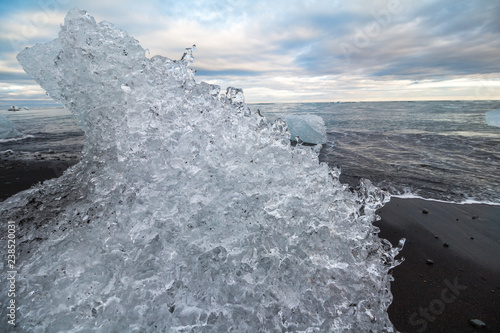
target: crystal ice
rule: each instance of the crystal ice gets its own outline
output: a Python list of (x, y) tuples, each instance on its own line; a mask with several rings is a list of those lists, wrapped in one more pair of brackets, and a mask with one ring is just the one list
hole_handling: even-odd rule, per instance
[[(82, 161), (69, 169), (61, 176), (13, 196), (0, 204), (0, 221), (14, 220), (18, 228), (18, 275), (16, 300), (20, 331), (41, 332), (272, 332), (353, 331), (394, 332), (386, 311), (391, 302), (389, 269), (399, 263), (394, 258), (398, 251), (379, 239), (374, 225), (375, 210), (389, 200), (384, 192), (363, 180), (355, 192), (339, 182), (339, 172), (318, 161), (317, 148), (304, 146), (291, 147), (286, 124), (282, 121), (270, 122), (245, 106), (242, 89), (230, 88), (222, 95), (218, 86), (196, 82), (193, 70), (188, 67), (193, 61), (191, 48), (180, 61), (158, 56), (148, 59), (137, 40), (106, 22), (98, 23), (84, 11), (73, 10), (68, 13), (58, 39), (25, 50), (17, 56), (24, 69), (54, 98), (75, 114), (85, 133), (85, 144)], [(6, 296), (6, 284), (2, 284), (0, 292)]]
[(486, 112), (485, 118), (486, 122), (489, 126), (500, 127), (500, 110), (494, 110)]
[(0, 140), (5, 140), (22, 137), (24, 135), (20, 131), (16, 129), (14, 125), (9, 119), (2, 115), (0, 115)]
[(323, 120), (320, 116), (309, 114), (305, 115), (287, 115), (285, 118), (288, 128), (290, 132), (290, 137), (292, 141), (296, 141), (298, 136), (304, 143), (315, 144), (322, 144), (326, 143), (326, 128), (325, 124)]

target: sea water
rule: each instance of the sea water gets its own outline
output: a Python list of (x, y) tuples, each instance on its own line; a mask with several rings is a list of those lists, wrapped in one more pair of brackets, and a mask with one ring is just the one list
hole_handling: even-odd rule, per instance
[(52, 153), (72, 155), (80, 155), (83, 145), (83, 133), (81, 129), (78, 125), (74, 116), (62, 106), (43, 106), (31, 105), (31, 108), (15, 112), (9, 111), (4, 107), (1, 107), (0, 114), (10, 120), (14, 124), (16, 129), (25, 135), (23, 137), (12, 139), (0, 139), (0, 151), (11, 150), (14, 152), (23, 153), (28, 159), (30, 155), (38, 153)]
[[(394, 196), (414, 196), (460, 203), (477, 202), (500, 204), (500, 128), (486, 125), (485, 113), (500, 108), (500, 101), (417, 101), (409, 102), (314, 103), (282, 103), (248, 104), (252, 110), (258, 110), (270, 119), (290, 115), (315, 114), (322, 117), (327, 127), (327, 142), (321, 150), (320, 158), (332, 167), (339, 166), (342, 171), (340, 180), (355, 187), (360, 178), (365, 178), (386, 189)], [(32, 106), (29, 110), (8, 113), (6, 105), (0, 113), (12, 121), (17, 129), (30, 136), (20, 140), (0, 140), (0, 152), (12, 150), (22, 158), (30, 158), (31, 154), (52, 152), (78, 158), (83, 145), (83, 134), (73, 115), (61, 106), (45, 107)]]
[(327, 127), (327, 141), (321, 152), (320, 159), (332, 166), (339, 166), (342, 170), (341, 181), (354, 185), (362, 178), (370, 179), (377, 185), (386, 189), (393, 195), (408, 197), (417, 196), (425, 198), (459, 203), (476, 202), (500, 204), (500, 128), (487, 125), (485, 117), (486, 112), (500, 108), (500, 101), (414, 101), (408, 102), (316, 103), (294, 103), (286, 104), (272, 103), (251, 105), (255, 109), (260, 109), (262, 113), (269, 117), (284, 117), (289, 114), (314, 114), (322, 117)]

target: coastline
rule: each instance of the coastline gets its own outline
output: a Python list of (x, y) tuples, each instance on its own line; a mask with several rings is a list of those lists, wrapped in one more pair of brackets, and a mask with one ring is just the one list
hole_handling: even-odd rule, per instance
[[(389, 317), (397, 329), (402, 332), (500, 332), (500, 237), (500, 207), (483, 204), (458, 204), (413, 198), (394, 198), (377, 212), (382, 219), (374, 224), (380, 228), (379, 236), (388, 240), (395, 246), (402, 237), (407, 239), (405, 246), (400, 255), (406, 259), (401, 265), (393, 269), (394, 280), (391, 284), (391, 289), (394, 299), (389, 309)], [(78, 160), (18, 160), (10, 158), (0, 158), (0, 202), (5, 199), (42, 181), (60, 176), (64, 171)], [(469, 319), (479, 319), (486, 323), (487, 327), (482, 329), (472, 327), (469, 323)], [(434, 264), (427, 264), (428, 259), (432, 260)], [(425, 208), (428, 212), (422, 213)]]

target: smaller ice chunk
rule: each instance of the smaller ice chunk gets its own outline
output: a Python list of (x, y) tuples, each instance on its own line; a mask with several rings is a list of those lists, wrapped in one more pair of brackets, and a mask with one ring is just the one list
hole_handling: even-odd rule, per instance
[(296, 141), (298, 136), (302, 142), (312, 144), (322, 144), (326, 143), (326, 127), (322, 117), (315, 115), (307, 114), (305, 115), (289, 115), (285, 116), (285, 120), (287, 124), (290, 135), (292, 141)]
[(23, 133), (22, 133), (16, 129), (11, 121), (7, 118), (1, 115), (0, 116), (0, 139), (11, 139), (21, 137), (23, 136)]
[(486, 112), (486, 117), (485, 115), (486, 121), (486, 123), (490, 126), (500, 127), (500, 109), (496, 110), (494, 110)]

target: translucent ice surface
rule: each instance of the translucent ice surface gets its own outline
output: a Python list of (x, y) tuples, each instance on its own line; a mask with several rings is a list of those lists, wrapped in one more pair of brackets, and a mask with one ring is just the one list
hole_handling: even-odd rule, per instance
[(308, 114), (306, 115), (287, 115), (285, 118), (288, 128), (290, 135), (291, 140), (296, 141), (298, 136), (302, 142), (313, 144), (322, 144), (326, 143), (326, 128), (325, 124), (323, 120), (320, 116)]
[(2, 115), (0, 115), (0, 140), (4, 140), (9, 139), (18, 138), (23, 136), (23, 133), (22, 133), (16, 129), (12, 122), (7, 118)]
[[(73, 10), (68, 13), (57, 40), (21, 51), (18, 58), (25, 70), (54, 98), (76, 115), (85, 133), (86, 141), (82, 161), (60, 176), (0, 202), (3, 244), (7, 244), (6, 221), (14, 220), (17, 228), (17, 262), (16, 299), (19, 331), (40, 332), (394, 332), (386, 311), (391, 302), (389, 269), (399, 263), (394, 258), (399, 250), (377, 236), (375, 211), (389, 199), (383, 192), (364, 180), (356, 190), (339, 183), (339, 172), (319, 163), (315, 147), (290, 145), (286, 123), (281, 120), (270, 122), (245, 106), (243, 90), (229, 87), (223, 94), (218, 86), (195, 82), (193, 70), (188, 67), (193, 61), (193, 48), (188, 48), (180, 61), (156, 55), (149, 60), (137, 40), (106, 22), (98, 23), (84, 11)], [(0, 292), (7, 296), (7, 284), (3, 282)], [(6, 305), (2, 304), (2, 317), (6, 315)]]
[(490, 126), (500, 127), (500, 110), (494, 110), (486, 112), (485, 119), (486, 119), (486, 123)]

